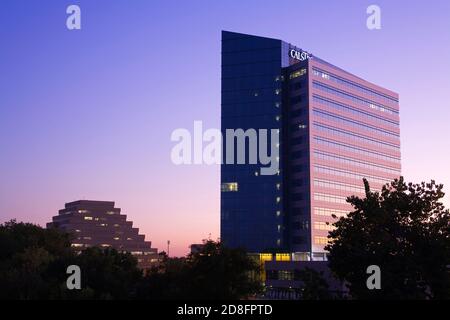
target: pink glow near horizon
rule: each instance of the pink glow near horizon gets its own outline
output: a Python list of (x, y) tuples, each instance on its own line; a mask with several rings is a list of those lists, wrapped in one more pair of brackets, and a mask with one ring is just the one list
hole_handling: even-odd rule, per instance
[[(0, 52), (0, 79), (0, 223), (14, 218), (44, 225), (68, 202), (79, 199), (112, 200), (159, 250), (166, 250), (167, 240), (171, 240), (171, 255), (182, 255), (188, 252), (188, 246), (210, 236), (215, 240), (219, 235), (220, 207), (219, 166), (175, 166), (170, 162), (171, 132), (178, 128), (192, 129), (194, 120), (202, 120), (206, 127), (220, 128), (220, 30), (229, 30), (282, 39), (306, 49), (315, 55), (365, 79), (399, 93), (400, 103), (402, 170), (407, 180), (417, 182), (434, 179), (450, 188), (448, 123), (450, 119), (450, 82), (449, 1), (437, 1), (428, 6), (402, 1), (376, 1), (382, 10), (382, 30), (368, 31), (365, 24), (367, 1), (349, 1), (343, 4), (285, 2), (282, 6), (278, 1), (261, 4), (258, 0), (210, 2), (133, 1), (133, 5), (122, 1), (79, 1), (84, 16), (82, 31), (70, 32), (65, 29), (65, 6), (49, 0), (36, 2), (17, 0), (3, 2), (0, 14), (0, 36), (6, 44)], [(303, 10), (291, 10), (300, 4)]]

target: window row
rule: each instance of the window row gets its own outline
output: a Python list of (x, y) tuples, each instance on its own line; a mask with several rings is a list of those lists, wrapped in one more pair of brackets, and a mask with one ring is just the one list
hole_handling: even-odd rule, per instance
[(290, 79), (293, 79), (301, 76), (306, 74), (307, 72), (306, 68), (302, 68), (302, 69), (292, 72), (289, 76)]
[(292, 225), (292, 229), (295, 230), (308, 230), (309, 228), (309, 221), (307, 220), (302, 220), (304, 221), (293, 222)]
[(386, 184), (391, 182), (391, 180), (386, 178), (379, 177), (371, 175), (363, 174), (355, 172), (338, 169), (330, 167), (322, 166), (314, 166), (314, 171), (318, 173), (321, 173), (325, 174), (338, 176), (353, 179), (361, 180), (365, 178), (366, 179), (370, 182), (373, 182), (381, 184)]
[(335, 227), (330, 224), (329, 224), (325, 222), (321, 222), (318, 221), (314, 222), (314, 229), (317, 230), (323, 230), (330, 231), (335, 229)]
[(355, 121), (350, 119), (325, 112), (325, 111), (314, 108), (313, 112), (315, 116), (344, 125), (347, 125), (359, 129), (372, 132), (374, 134), (397, 139), (399, 138), (399, 134), (391, 132), (385, 131), (385, 130), (370, 126), (366, 124)]
[(331, 195), (320, 193), (314, 193), (314, 200), (319, 201), (334, 203), (339, 204), (347, 204), (346, 197), (341, 196)]
[(329, 240), (327, 237), (319, 236), (314, 236), (314, 244), (319, 245), (327, 245)]
[(313, 211), (315, 215), (325, 216), (329, 216), (330, 217), (334, 215), (338, 217), (346, 216), (349, 212), (344, 210), (332, 209), (326, 208), (314, 207)]
[(398, 103), (398, 99), (376, 92), (374, 90), (367, 88), (348, 80), (342, 78), (335, 75), (331, 73), (325, 72), (317, 68), (313, 68), (313, 75), (320, 77), (327, 80), (331, 80), (339, 84), (358, 91), (362, 93), (370, 95), (381, 99), (387, 102), (391, 102)]
[(270, 270), (268, 271), (267, 272), (267, 279), (272, 280), (278, 280), (287, 281), (300, 280), (301, 276), (300, 272), (291, 271), (279, 270)]
[(363, 187), (347, 184), (330, 181), (315, 179), (314, 182), (314, 186), (319, 187), (332, 189), (336, 190), (349, 192), (364, 193), (365, 191), (364, 187)]
[(355, 134), (351, 132), (342, 129), (338, 129), (321, 124), (317, 123), (314, 123), (314, 129), (319, 130), (327, 134), (352, 140), (353, 141), (362, 143), (367, 144), (371, 144), (378, 147), (389, 149), (395, 151), (399, 151), (401, 147), (387, 143), (360, 135)]
[(324, 98), (316, 95), (313, 96), (313, 101), (332, 108), (336, 110), (350, 113), (360, 118), (360, 119), (364, 119), (377, 122), (378, 123), (391, 126), (398, 128), (399, 124), (398, 122), (376, 116), (359, 110), (346, 105), (341, 104)]
[(336, 95), (345, 99), (351, 100), (352, 101), (363, 105), (366, 107), (382, 112), (389, 114), (396, 114), (400, 113), (397, 110), (389, 108), (385, 106), (377, 104), (371, 101), (360, 98), (342, 91), (325, 85), (319, 83), (315, 81), (313, 81), (313, 88), (315, 88), (328, 93)]
[(345, 165), (351, 165), (370, 170), (375, 170), (387, 173), (392, 174), (400, 175), (400, 170), (398, 169), (390, 168), (382, 166), (367, 162), (360, 161), (350, 158), (335, 155), (317, 151), (315, 150), (314, 155), (316, 159), (331, 161)]
[(335, 142), (331, 140), (326, 139), (319, 137), (314, 137), (314, 141), (318, 144), (327, 147), (332, 147), (342, 151), (348, 151), (362, 155), (367, 156), (369, 156), (377, 159), (382, 160), (393, 162), (399, 164), (401, 163), (401, 160), (390, 156), (381, 154), (371, 151), (365, 149), (359, 148), (345, 144)]

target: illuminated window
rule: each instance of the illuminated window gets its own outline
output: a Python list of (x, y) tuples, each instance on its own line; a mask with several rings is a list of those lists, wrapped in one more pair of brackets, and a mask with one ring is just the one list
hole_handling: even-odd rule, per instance
[(281, 211), (277, 211), (276, 214), (278, 217), (281, 215)]
[(78, 213), (82, 214), (90, 212), (87, 210), (78, 210)]
[(103, 227), (107, 227), (108, 225), (109, 224), (101, 223), (100, 226)]
[(278, 204), (281, 200), (281, 198), (279, 197), (278, 198), (277, 196), (276, 201)]
[(114, 227), (119, 227), (121, 225), (118, 224), (114, 224)]
[(272, 256), (274, 256), (270, 253), (262, 253), (258, 256), (260, 256), (260, 261), (263, 262), (268, 261), (272, 261)]
[(93, 238), (89, 237), (83, 237), (84, 240), (90, 240)]
[(314, 243), (318, 245), (324, 245), (328, 244), (328, 239), (327, 237), (319, 236), (315, 236), (314, 239)]
[(304, 69), (301, 69), (290, 74), (289, 77), (291, 79), (293, 79), (303, 75), (307, 73), (306, 68), (302, 68)]
[(70, 245), (73, 247), (83, 247), (83, 244), (74, 243)]
[(113, 211), (109, 211), (107, 212), (106, 213), (106, 214), (111, 215), (117, 214)]
[(291, 257), (289, 253), (277, 253), (275, 257), (275, 260), (278, 261), (290, 261), (291, 259)]
[(230, 183), (222, 183), (221, 186), (221, 191), (224, 192), (237, 192), (238, 190), (238, 183), (236, 182), (232, 182)]
[(101, 247), (109, 247), (112, 245), (108, 244), (101, 244)]
[(128, 241), (134, 240), (131, 238), (127, 238)]
[(121, 239), (118, 237), (114, 237), (113, 240), (117, 240), (116, 241)]
[(314, 229), (319, 230), (324, 230), (329, 231), (334, 230), (334, 227), (332, 225), (325, 223), (327, 222), (321, 222), (318, 221), (314, 222)]
[(93, 217), (89, 216), (85, 216), (84, 219), (85, 220), (89, 220), (89, 221), (93, 220)]
[(77, 229), (74, 231), (78, 233), (82, 231), (78, 229)]

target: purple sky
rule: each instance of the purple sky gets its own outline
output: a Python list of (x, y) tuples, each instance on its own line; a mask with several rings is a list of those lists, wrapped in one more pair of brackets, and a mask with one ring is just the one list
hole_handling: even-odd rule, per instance
[[(165, 250), (167, 238), (171, 240), (171, 252), (179, 255), (187, 252), (189, 244), (205, 238), (219, 236), (219, 166), (174, 166), (170, 159), (170, 133), (181, 126), (192, 130), (193, 120), (203, 120), (205, 128), (220, 126), (220, 31), (227, 30), (278, 38), (297, 45), (326, 60), (365, 79), (400, 93), (402, 158), (403, 173), (408, 180), (417, 181), (434, 179), (450, 187), (450, 143), (448, 126), (450, 122), (450, 1), (430, 1), (423, 5), (409, 1), (344, 1), (345, 5), (338, 5), (338, 1), (262, 1), (257, 0), (221, 1), (123, 1), (1, 0), (0, 13), (0, 222), (15, 218), (44, 225), (67, 202), (79, 199), (113, 200), (157, 248)], [(68, 31), (65, 26), (66, 6), (79, 3), (82, 11), (82, 31)], [(380, 5), (382, 12), (382, 30), (370, 31), (366, 28), (366, 7), (371, 4)]]

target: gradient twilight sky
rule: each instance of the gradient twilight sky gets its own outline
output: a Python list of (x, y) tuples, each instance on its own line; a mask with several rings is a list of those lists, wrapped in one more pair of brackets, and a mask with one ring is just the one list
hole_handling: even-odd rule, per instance
[[(266, 1), (254, 0), (190, 1), (48, 0), (1, 0), (0, 9), (0, 223), (13, 218), (45, 225), (66, 202), (80, 199), (113, 200), (157, 248), (165, 251), (167, 238), (171, 240), (171, 253), (179, 255), (187, 253), (189, 244), (208, 237), (217, 238), (219, 234), (219, 166), (174, 166), (170, 160), (171, 132), (177, 128), (193, 129), (193, 120), (203, 120), (205, 128), (220, 127), (220, 31), (227, 30), (283, 39), (365, 79), (398, 92), (400, 96), (402, 157), (403, 173), (408, 180), (419, 182), (433, 178), (450, 187), (450, 75), (450, 4), (448, 0), (413, 3), (409, 1)], [(82, 31), (66, 30), (66, 7), (71, 4), (79, 4), (82, 12)], [(366, 28), (366, 7), (374, 3), (381, 7), (382, 30), (371, 31)]]

